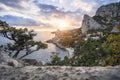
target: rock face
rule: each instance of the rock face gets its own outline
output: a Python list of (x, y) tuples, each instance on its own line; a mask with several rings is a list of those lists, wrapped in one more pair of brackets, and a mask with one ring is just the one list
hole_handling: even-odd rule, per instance
[(106, 27), (101, 25), (97, 22), (91, 17), (87, 15), (84, 15), (84, 17), (81, 28), (82, 32), (82, 33), (86, 34), (88, 30), (93, 30), (100, 29), (104, 29), (104, 27)]
[(18, 60), (12, 59), (12, 58), (8, 56), (8, 54), (3, 51), (0, 51), (0, 64), (13, 66), (16, 67), (21, 67), (23, 65), (17, 61)]
[[(96, 15), (94, 17), (97, 19), (95, 20), (102, 24), (113, 27), (115, 27), (115, 26), (120, 24), (120, 2), (118, 3), (114, 3), (106, 5), (104, 5), (97, 9), (99, 10), (96, 11)], [(101, 19), (98, 19), (99, 18)]]
[(98, 9), (96, 12), (95, 16), (91, 17), (90, 17), (87, 15), (84, 16), (83, 22), (81, 27), (82, 31), (82, 33), (87, 33), (88, 30), (93, 29), (93, 30), (98, 29), (103, 29), (110, 28), (108, 27), (114, 28), (115, 26), (120, 24), (120, 2), (118, 3), (114, 3), (106, 5), (104, 5), (99, 8)]
[(96, 14), (96, 16), (108, 16), (113, 18), (116, 17), (120, 16), (120, 2), (118, 3), (114, 3), (106, 5), (101, 6), (97, 11)]

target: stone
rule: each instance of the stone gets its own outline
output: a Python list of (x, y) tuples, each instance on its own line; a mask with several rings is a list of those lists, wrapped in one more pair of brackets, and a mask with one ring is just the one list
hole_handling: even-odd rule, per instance
[(24, 62), (29, 64), (30, 65), (37, 65), (39, 63), (34, 59), (25, 59), (21, 60), (24, 61)]
[(93, 19), (93, 18), (88, 15), (84, 15), (84, 17), (82, 23), (81, 29), (83, 34), (87, 34), (87, 31), (90, 30), (103, 29), (106, 27), (101, 25), (100, 24)]
[(8, 53), (7, 53), (3, 51), (1, 51), (0, 54), (0, 64), (4, 64), (8, 65), (10, 62), (13, 66), (14, 64), (14, 67), (22, 67), (22, 64), (20, 63), (16, 60), (10, 57), (9, 57)]

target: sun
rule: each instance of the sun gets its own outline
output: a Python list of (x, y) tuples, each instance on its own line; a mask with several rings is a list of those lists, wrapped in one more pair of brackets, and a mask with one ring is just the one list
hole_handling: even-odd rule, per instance
[(60, 21), (59, 26), (60, 29), (64, 29), (67, 28), (69, 25), (69, 23), (65, 22), (61, 22)]

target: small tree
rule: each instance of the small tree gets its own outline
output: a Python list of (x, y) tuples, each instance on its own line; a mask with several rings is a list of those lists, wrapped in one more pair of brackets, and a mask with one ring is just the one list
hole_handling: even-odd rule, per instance
[(23, 28), (17, 29), (13, 27), (11, 27), (5, 22), (0, 21), (0, 32), (1, 36), (8, 38), (8, 39), (13, 41), (14, 42), (13, 44), (11, 43), (7, 44), (6, 48), (5, 46), (5, 50), (9, 52), (9, 55), (14, 54), (13, 57), (13, 58), (17, 58), (18, 54), (22, 51), (24, 50), (25, 52), (25, 54), (18, 59), (21, 59), (26, 56), (34, 52), (40, 50), (38, 49), (43, 49), (47, 48), (47, 45), (43, 43), (40, 41), (35, 41), (34, 42), (33, 37), (37, 35), (36, 34), (33, 30), (29, 31), (28, 30), (27, 28), (21, 29)]

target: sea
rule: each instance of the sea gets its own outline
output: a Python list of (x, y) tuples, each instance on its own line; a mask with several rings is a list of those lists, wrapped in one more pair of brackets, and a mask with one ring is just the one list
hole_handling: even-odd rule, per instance
[[(51, 61), (53, 56), (56, 55), (58, 55), (61, 59), (65, 59), (63, 58), (68, 55), (68, 51), (66, 51), (62, 49), (51, 43), (47, 43), (46, 41), (53, 38), (54, 36), (55, 38), (55, 34), (51, 33), (51, 31), (36, 31), (37, 34), (34, 38), (35, 41), (42, 41), (42, 42), (47, 44), (48, 46), (49, 47), (45, 49), (41, 49), (23, 58), (24, 59), (34, 59), (38, 61), (39, 63), (39, 61), (50, 62)], [(8, 43), (12, 43), (12, 41), (10, 41), (10, 40), (0, 36), (0, 45), (6, 45)], [(18, 58), (23, 55), (25, 54), (23, 50), (18, 56)]]

